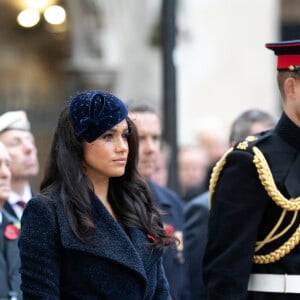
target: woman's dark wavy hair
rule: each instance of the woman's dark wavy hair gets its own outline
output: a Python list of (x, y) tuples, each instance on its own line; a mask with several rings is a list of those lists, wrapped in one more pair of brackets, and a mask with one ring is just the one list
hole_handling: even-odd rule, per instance
[[(88, 244), (92, 243), (92, 239), (96, 231), (92, 218), (92, 208), (89, 193), (93, 188), (90, 181), (84, 172), (83, 165), (83, 150), (82, 141), (76, 136), (71, 122), (69, 116), (69, 111), (67, 107), (60, 113), (57, 126), (55, 130), (52, 144), (44, 176), (40, 186), (41, 193), (45, 195), (59, 194), (59, 198), (67, 214), (68, 220), (75, 235), (83, 242)], [(109, 201), (120, 223), (129, 227), (138, 227), (154, 237), (154, 246), (157, 250), (161, 250), (165, 246), (173, 242), (164, 230), (158, 209), (154, 205), (149, 187), (139, 174), (137, 170), (138, 154), (138, 137), (136, 127), (129, 117), (127, 120), (129, 131), (128, 141), (129, 153), (124, 175), (120, 177), (110, 178), (108, 196)]]

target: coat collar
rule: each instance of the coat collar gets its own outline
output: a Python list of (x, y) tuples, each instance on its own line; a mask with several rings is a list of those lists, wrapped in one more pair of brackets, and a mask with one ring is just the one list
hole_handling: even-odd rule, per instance
[(58, 221), (60, 229), (62, 243), (63, 247), (89, 253), (93, 255), (98, 256), (112, 260), (137, 272), (144, 280), (146, 283), (146, 273), (147, 267), (151, 266), (154, 260), (159, 258), (160, 255), (150, 246), (146, 246), (150, 242), (144, 232), (137, 228), (129, 228), (125, 229), (113, 219), (101, 202), (95, 195), (91, 198), (93, 209), (93, 214), (94, 222), (97, 228), (97, 232), (93, 240), (94, 245), (87, 245), (83, 243), (76, 237), (72, 231), (61, 203), (57, 205), (57, 209)]
[(300, 151), (300, 129), (296, 124), (291, 121), (285, 113), (282, 113), (281, 117), (277, 124), (275, 128), (275, 132), (284, 140), (299, 151)]
[(289, 171), (284, 181), (284, 184), (288, 192), (291, 197), (299, 197), (300, 195), (300, 153), (299, 155), (300, 149), (300, 128), (289, 119), (287, 115), (283, 112), (281, 117), (279, 121), (274, 130), (285, 142), (293, 147), (295, 151), (293, 155), (295, 158), (289, 169)]
[(289, 170), (289, 172), (286, 178), (284, 183), (286, 188), (288, 192), (291, 197), (296, 198), (300, 196), (300, 154), (298, 154), (295, 159)]

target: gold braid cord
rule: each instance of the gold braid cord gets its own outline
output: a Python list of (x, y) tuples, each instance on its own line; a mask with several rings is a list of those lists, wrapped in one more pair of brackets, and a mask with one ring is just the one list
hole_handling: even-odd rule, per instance
[[(271, 198), (275, 203), (283, 209), (283, 211), (277, 223), (271, 231), (265, 238), (263, 241), (257, 242), (255, 252), (259, 251), (263, 246), (272, 241), (277, 239), (287, 232), (295, 222), (300, 208), (300, 197), (287, 199), (283, 196), (277, 188), (272, 175), (271, 171), (265, 158), (261, 151), (257, 147), (253, 147), (254, 157), (253, 161), (257, 169), (260, 181)], [(300, 242), (300, 224), (291, 237), (282, 245), (274, 251), (264, 255), (254, 255), (254, 263), (259, 264), (266, 264), (276, 262), (292, 251)], [(213, 194), (220, 175), (223, 168), (226, 163), (227, 156), (234, 150), (230, 148), (215, 165), (211, 174), (209, 190), (210, 190), (210, 206), (211, 208)], [(282, 223), (287, 211), (293, 211), (294, 215), (290, 224), (283, 230), (279, 233), (275, 235), (276, 231)]]
[(221, 158), (216, 164), (213, 169), (212, 172), (210, 179), (209, 190), (210, 194), (209, 207), (211, 207), (212, 201), (212, 197), (215, 190), (215, 188), (221, 172), (223, 168), (226, 163), (226, 159), (230, 152), (231, 153), (233, 151), (233, 147), (232, 147), (228, 149)]
[(289, 211), (296, 211), (300, 210), (300, 197), (298, 197), (294, 199), (286, 199), (280, 192), (277, 188), (273, 179), (272, 174), (268, 165), (263, 155), (260, 150), (256, 147), (253, 147), (253, 151), (255, 155), (253, 161), (256, 166), (259, 176), (260, 179), (268, 194), (273, 200), (277, 205)]
[[(274, 235), (276, 230), (282, 222), (283, 218), (280, 218), (278, 222), (274, 228), (268, 236), (261, 242), (257, 242), (257, 246), (256, 251), (258, 251), (262, 246), (271, 241), (283, 235), (293, 224), (296, 220), (296, 218), (300, 209), (300, 197), (295, 198), (287, 199), (280, 193), (276, 186), (270, 169), (265, 158), (261, 152), (257, 147), (253, 147), (253, 151), (255, 155), (253, 161), (257, 169), (261, 182), (268, 194), (272, 199), (275, 203), (283, 209), (282, 216), (284, 216), (287, 211), (294, 211), (294, 216), (291, 222), (285, 230), (284, 230), (274, 238)], [(300, 240), (300, 224), (291, 237), (282, 245), (274, 251), (264, 255), (254, 255), (254, 263), (259, 264), (265, 264), (272, 263), (279, 260), (289, 253), (299, 244)]]

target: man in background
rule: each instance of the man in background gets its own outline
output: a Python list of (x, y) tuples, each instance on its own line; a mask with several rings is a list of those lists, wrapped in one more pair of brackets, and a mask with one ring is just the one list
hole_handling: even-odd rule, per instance
[(0, 141), (7, 147), (11, 160), (11, 165), (12, 179), (11, 184), (12, 190), (8, 200), (5, 205), (5, 209), (11, 214), (19, 219), (21, 218), (25, 204), (32, 198), (32, 190), (29, 182), (30, 178), (37, 175), (39, 170), (39, 165), (37, 155), (37, 150), (33, 135), (30, 130), (30, 125), (26, 113), (23, 111), (10, 111), (0, 115)]
[(139, 154), (138, 169), (141, 175), (145, 177), (148, 181), (153, 193), (154, 199), (162, 212), (162, 218), (166, 230), (173, 234), (180, 240), (180, 244), (175, 247), (169, 247), (165, 252), (163, 256), (163, 260), (166, 276), (170, 286), (170, 290), (172, 298), (178, 300), (189, 299), (189, 292), (186, 281), (186, 268), (184, 259), (183, 230), (183, 205), (182, 201), (176, 193), (167, 188), (161, 186), (155, 183), (150, 179), (155, 171), (161, 143), (161, 122), (159, 116), (153, 108), (145, 104), (129, 104), (130, 116), (137, 128), (139, 139)]
[(180, 194), (184, 201), (187, 202), (205, 190), (204, 184), (206, 179), (208, 164), (208, 156), (205, 149), (199, 145), (193, 146), (183, 146), (179, 148), (178, 153), (178, 174), (179, 182)]
[(170, 146), (164, 141), (162, 139), (161, 143), (160, 150), (158, 154), (156, 166), (154, 173), (151, 176), (151, 180), (161, 186), (167, 187), (168, 183), (169, 173), (169, 166), (171, 162), (171, 157), (172, 155)]
[(15, 300), (21, 300), (22, 298), (20, 289), (21, 279), (19, 272), (20, 262), (18, 245), (19, 225), (19, 220), (9, 215), (3, 208), (9, 196), (11, 189), (11, 173), (10, 169), (11, 159), (7, 150), (3, 143), (0, 142), (0, 299)]

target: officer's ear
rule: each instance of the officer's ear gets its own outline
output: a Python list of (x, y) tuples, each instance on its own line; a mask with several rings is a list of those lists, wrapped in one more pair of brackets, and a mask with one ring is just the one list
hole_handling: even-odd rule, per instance
[(292, 77), (288, 77), (284, 82), (284, 91), (286, 98), (296, 100), (298, 95), (300, 82), (296, 79)]

